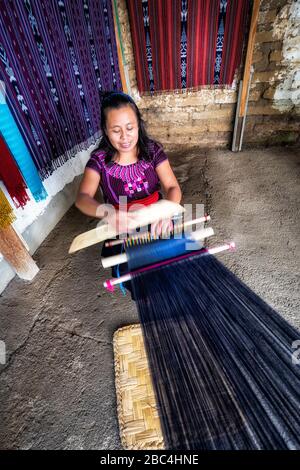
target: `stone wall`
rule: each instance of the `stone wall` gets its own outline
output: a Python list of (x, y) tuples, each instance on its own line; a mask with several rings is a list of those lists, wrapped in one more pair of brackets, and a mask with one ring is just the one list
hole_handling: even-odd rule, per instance
[(268, 144), (299, 142), (300, 117), (300, 1), (263, 0), (261, 4), (253, 59), (255, 71), (250, 93), (245, 136), (245, 142)]
[[(256, 36), (253, 63), (255, 71), (251, 86), (244, 140), (244, 145), (294, 143), (299, 142), (300, 112), (300, 74), (299, 70), (300, 54), (300, 0), (262, 0)], [(237, 97), (237, 87), (239, 76), (237, 75), (231, 89), (215, 89), (203, 88), (197, 91), (188, 91), (184, 93), (166, 93), (153, 96), (140, 96), (137, 88), (135, 67), (128, 15), (125, 0), (117, 0), (127, 71), (130, 83), (131, 92), (143, 114), (149, 134), (160, 141), (169, 149), (183, 145), (207, 147), (225, 147), (231, 145)]]

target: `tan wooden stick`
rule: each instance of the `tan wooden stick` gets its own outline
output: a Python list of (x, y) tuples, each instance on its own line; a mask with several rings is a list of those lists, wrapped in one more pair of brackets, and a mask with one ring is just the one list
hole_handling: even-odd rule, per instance
[[(165, 200), (161, 200), (156, 203), (146, 206), (142, 209), (129, 212), (134, 215), (134, 221), (130, 221), (128, 225), (128, 230), (133, 230), (138, 227), (145, 226), (159, 220), (170, 218), (177, 214), (184, 212), (184, 208), (180, 205), (170, 201)], [(94, 229), (78, 235), (73, 241), (68, 252), (73, 253), (77, 251), (110, 238), (114, 238), (121, 233), (113, 229), (107, 224), (103, 224)]]
[(39, 269), (35, 262), (30, 255), (26, 248), (17, 234), (11, 225), (6, 228), (0, 230), (0, 251), (6, 260), (12, 267), (20, 278), (26, 280), (32, 280), (39, 271)]

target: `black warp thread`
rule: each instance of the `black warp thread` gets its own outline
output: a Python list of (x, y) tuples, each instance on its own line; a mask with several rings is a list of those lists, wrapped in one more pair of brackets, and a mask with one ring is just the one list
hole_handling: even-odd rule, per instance
[(160, 417), (166, 447), (173, 450), (230, 449), (300, 449), (300, 365), (292, 362), (293, 342), (300, 339), (300, 333), (295, 329), (213, 256), (196, 257), (134, 276), (133, 287), (142, 326)]

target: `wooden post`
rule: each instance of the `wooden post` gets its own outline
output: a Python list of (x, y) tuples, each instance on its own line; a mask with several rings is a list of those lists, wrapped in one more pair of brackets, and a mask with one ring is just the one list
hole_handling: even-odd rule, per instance
[(246, 57), (243, 78), (243, 84), (241, 96), (241, 101), (240, 105), (239, 116), (244, 116), (245, 114), (246, 102), (247, 92), (249, 84), (250, 73), (251, 69), (253, 53), (255, 37), (256, 33), (258, 17), (260, 4), (260, 0), (254, 0), (251, 21), (248, 41)]
[(115, 34), (117, 48), (118, 60), (121, 79), (122, 87), (124, 92), (128, 94), (128, 87), (125, 74), (125, 68), (126, 66), (124, 62), (123, 57), (121, 46), (121, 36), (120, 38), (121, 31), (119, 31), (117, 19), (117, 14), (118, 16), (116, 1), (114, 0), (112, 2), (113, 12), (114, 24), (114, 28)]
[(254, 45), (259, 11), (260, 4), (260, 0), (254, 0), (253, 5), (250, 28), (248, 40), (246, 56), (243, 77), (240, 83), (241, 89), (239, 92), (240, 99), (237, 105), (235, 123), (234, 130), (235, 128), (233, 139), (232, 150), (235, 151), (241, 150), (243, 133), (245, 123), (248, 99), (250, 88), (251, 69)]
[(28, 252), (26, 248), (15, 231), (11, 225), (6, 228), (0, 230), (0, 252), (15, 271), (21, 279), (28, 280), (32, 280), (39, 271), (38, 267)]

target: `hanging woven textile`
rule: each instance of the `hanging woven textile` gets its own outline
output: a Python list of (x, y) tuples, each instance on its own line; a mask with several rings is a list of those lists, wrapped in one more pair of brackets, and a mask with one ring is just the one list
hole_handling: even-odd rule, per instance
[(47, 193), (42, 183), (27, 147), (22, 137), (11, 113), (8, 106), (4, 100), (0, 89), (0, 132), (5, 141), (5, 142), (16, 162), (22, 174), (24, 179), (36, 202), (43, 200), (47, 197)]
[(0, 178), (4, 183), (16, 207), (24, 207), (29, 200), (29, 197), (26, 191), (26, 185), (15, 162), (0, 133)]
[(0, 187), (0, 230), (6, 228), (10, 225), (15, 221), (15, 216), (11, 207), (5, 195), (1, 189)]
[(99, 136), (100, 118), (100, 91), (110, 89), (121, 89), (113, 22), (112, 9), (110, 0), (84, 0), (45, 2), (34, 2), (30, 0), (19, 2), (9, 0), (1, 5), (0, 16), (0, 79), (6, 83), (7, 101), (42, 179), (46, 178), (55, 169), (79, 151), (88, 147)]
[(130, 0), (127, 3), (129, 13), (136, 68), (138, 87), (141, 93), (168, 90), (176, 90), (210, 85), (219, 86), (232, 85), (235, 71), (240, 65), (246, 21), (251, 2), (246, 0)]

